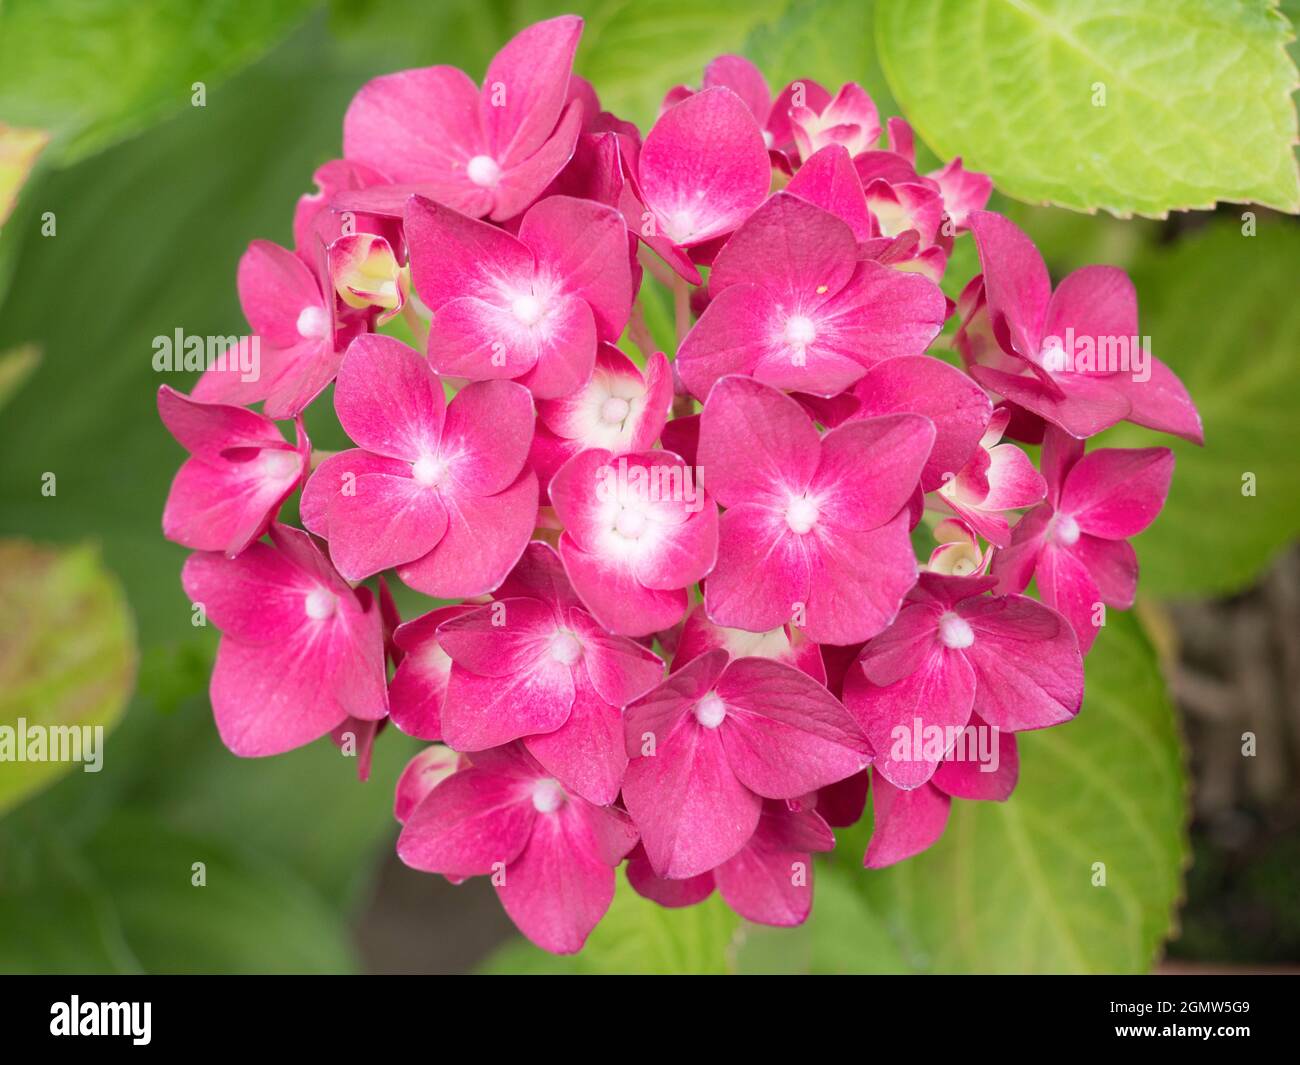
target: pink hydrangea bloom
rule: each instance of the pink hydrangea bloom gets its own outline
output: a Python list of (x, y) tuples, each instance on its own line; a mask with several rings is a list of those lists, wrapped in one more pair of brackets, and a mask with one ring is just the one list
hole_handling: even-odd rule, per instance
[(668, 418), (673, 395), (673, 379), (670, 364), (661, 352), (652, 353), (643, 370), (612, 344), (602, 343), (598, 347), (594, 372), (587, 384), (569, 396), (537, 402), (538, 424), (529, 460), (545, 487), (553, 475), (568, 459), (587, 448), (602, 448), (616, 456), (650, 449), (660, 437)]
[(295, 417), (333, 380), (348, 342), (358, 333), (358, 322), (343, 323), (336, 317), (333, 293), (322, 290), (320, 281), (301, 257), (269, 241), (253, 241), (238, 265), (238, 287), (242, 309), (255, 335), (239, 339), (238, 347), (226, 353), (226, 363), (208, 368), (191, 393), (199, 401), (246, 405), (262, 401), (265, 415), (275, 419)]
[(1025, 514), (1014, 528), (1010, 547), (994, 556), (992, 572), (999, 580), (999, 591), (1021, 592), (1033, 578), (1042, 601), (1061, 611), (1071, 622), (1085, 653), (1090, 649), (1104, 620), (1104, 606), (1127, 610), (1134, 602), (1138, 572), (1137, 557), (1128, 540), (1149, 526), (1163, 508), (1173, 474), (1174, 454), (1167, 448), (1123, 449), (1102, 448), (1084, 455), (1084, 444), (1054, 430), (1045, 438), (1042, 462), (1047, 484), (1047, 501)]
[(282, 753), (326, 735), (348, 717), (377, 721), (388, 714), (380, 611), (367, 589), (353, 590), (330, 565), (307, 534), (275, 523), (270, 529), (270, 544), (255, 542), (233, 560), (217, 553), (194, 553), (186, 562), (182, 577), (186, 593), (222, 633), (209, 693), (221, 740), (237, 755), (260, 756)]
[(623, 711), (629, 762), (622, 792), (626, 808), (640, 829), (648, 861), (658, 876), (676, 880), (704, 873), (737, 854), (758, 828), (763, 799), (793, 799), (855, 774), (871, 762), (871, 747), (855, 722), (828, 690), (799, 670), (764, 657), (733, 660), (723, 651), (712, 651), (698, 657)]
[(1010, 419), (1010, 410), (1000, 407), (992, 416), (985, 433), (970, 459), (956, 474), (945, 481), (938, 490), (942, 500), (973, 529), (996, 546), (1005, 547), (1010, 544), (1011, 530), (1005, 512), (1031, 507), (1046, 496), (1045, 482), (1025, 452), (1012, 443), (999, 443)]
[(563, 16), (529, 26), (516, 35), (490, 62), (481, 89), (457, 67), (437, 66), (408, 70), (375, 78), (358, 91), (344, 118), (344, 156), (384, 174), (392, 184), (354, 192), (336, 201), (346, 209), (401, 213), (406, 198), (414, 192), (473, 217), (510, 218), (524, 211), (569, 161), (584, 117), (581, 101), (568, 102), (569, 78), (583, 23), (577, 16)]
[(222, 551), (233, 558), (264, 533), (282, 504), (306, 476), (311, 446), (299, 422), (296, 447), (287, 443), (270, 419), (239, 407), (195, 402), (165, 385), (158, 390), (158, 414), (173, 436), (191, 453), (172, 481), (163, 515), (163, 532), (169, 539), (195, 550)]
[[(752, 379), (735, 376), (723, 378), (712, 390), (701, 420), (699, 456), (712, 493), (722, 507), (718, 564), (705, 582), (705, 607), (716, 624), (763, 632), (793, 620), (816, 643), (848, 644), (866, 639), (888, 626), (917, 573), (904, 508), (916, 490), (934, 439), (934, 428), (927, 418), (908, 413), (853, 421), (820, 437), (814, 424), (796, 401)], [(734, 441), (747, 440), (742, 451)]]
[(674, 625), (683, 618), (688, 604), (687, 588), (703, 578), (715, 565), (718, 547), (718, 511), (695, 470), (671, 452), (659, 450), (616, 455), (605, 449), (587, 449), (566, 462), (550, 483), (550, 497), (564, 529), (558, 546), (572, 585), (594, 618), (609, 631), (627, 636), (645, 636)]
[(801, 159), (807, 160), (818, 150), (830, 144), (842, 144), (852, 156), (872, 148), (880, 137), (881, 129), (877, 108), (868, 93), (857, 83), (846, 83), (829, 102), (819, 107), (807, 100), (790, 108), (789, 119), (792, 135)]
[(479, 595), (496, 587), (521, 555), (536, 522), (537, 478), (525, 465), (533, 424), (532, 402), (525, 389), (507, 381), (484, 382), (463, 388), (448, 406), (441, 381), (418, 354), (392, 338), (368, 335), (353, 342), (340, 373), (334, 401), (343, 427), (359, 448), (336, 453), (318, 467), (304, 491), (301, 512), (305, 526), (328, 540), (332, 559), (343, 575), (354, 581), (395, 566), (403, 582), (432, 596), (447, 597)]
[(627, 760), (623, 750), (620, 709), (660, 681), (664, 669), (660, 658), (639, 643), (607, 632), (593, 619), (569, 584), (559, 557), (548, 545), (534, 541), (493, 601), (439, 626), (437, 641), (453, 662), (442, 707), (441, 728), (444, 741), (456, 750), (476, 752), (522, 738), (527, 751), (568, 787), (601, 806), (612, 802), (618, 794)]
[(923, 573), (895, 622), (886, 631), (866, 644), (844, 681), (844, 703), (860, 723), (876, 752), (874, 772), (902, 789), (914, 789), (929, 780), (974, 713), (994, 729), (1012, 732), (1058, 725), (1076, 715), (1082, 702), (1083, 672), (1078, 643), (1068, 622), (1053, 610), (1023, 596), (990, 597), (984, 594), (997, 583), (992, 577), (954, 577)]
[(1028, 237), (1013, 222), (990, 212), (976, 211), (969, 218), (983, 267), (983, 299), (964, 321), (959, 340), (973, 377), (989, 389), (1081, 439), (1125, 420), (1202, 443), (1201, 420), (1184, 387), (1168, 367), (1146, 351), (1138, 329), (1136, 294), (1132, 283), (1122, 270), (1106, 266), (1085, 266), (1067, 276), (1054, 291), (1043, 259)]
[(642, 145), (629, 192), (631, 206), (623, 207), (630, 228), (688, 282), (699, 285), (701, 277), (688, 252), (733, 232), (765, 200), (771, 181), (771, 167), (761, 130), (745, 103), (729, 89), (718, 86), (693, 95), (670, 107), (657, 121)]
[(556, 195), (540, 202), (524, 215), (516, 236), (418, 197), (407, 206), (406, 231), (411, 250), (413, 283), (422, 301), (434, 313), (429, 336), (429, 358), (437, 372), (477, 380), (517, 378), (539, 398), (564, 398), (586, 384), (594, 370), (598, 340), (616, 341), (631, 313), (632, 291), (626, 229), (619, 213), (606, 205)]
[(558, 954), (576, 953), (609, 907), (615, 888), (615, 868), (637, 842), (637, 831), (628, 816), (615, 807), (595, 805), (565, 788), (518, 744), (471, 755), (470, 764), (439, 781), (407, 815), (397, 847), (399, 857), (410, 867), (459, 879), (482, 875), (489, 876), (508, 915), (525, 935), (542, 948)]
[[(744, 919), (786, 928), (810, 915), (813, 860), (872, 806), (868, 871), (909, 859), (941, 839), (953, 801), (1007, 801), (1019, 776), (1016, 732), (1070, 722), (1083, 700), (1083, 659), (1108, 608), (1132, 605), (1138, 568), (1130, 542), (1162, 509), (1174, 463), (1167, 448), (1085, 450), (1084, 439), (1124, 419), (1200, 442), (1200, 420), (1183, 387), (1138, 335), (1134, 286), (1113, 267), (1085, 267), (1053, 288), (1040, 254), (1014, 224), (985, 210), (993, 183), (955, 160), (922, 174), (910, 125), (880, 114), (863, 88), (796, 79), (775, 94), (761, 70), (737, 54), (710, 61), (699, 89), (676, 85), (647, 133), (603, 109), (595, 86), (572, 72), (582, 21), (569, 15), (526, 27), (491, 60), (481, 86), (445, 65), (376, 77), (357, 93), (344, 120), (342, 157), (322, 164), (292, 213), (293, 250), (254, 240), (238, 265), (238, 295), (253, 332), (199, 379), (190, 398), (163, 387), (158, 412), (187, 453), (163, 511), (164, 534), (192, 548), (183, 586), (222, 633), (210, 691), (218, 733), (237, 755), (267, 756), (328, 736), (366, 781), (378, 746), (408, 735), (432, 744), (410, 760), (393, 790), (401, 859), (454, 884), (488, 875), (510, 917), (536, 945), (577, 952), (610, 904), (620, 863), (633, 890), (666, 907), (693, 905), (715, 893)], [(943, 293), (969, 239), (982, 266), (954, 304)], [(389, 575), (431, 598), (403, 624)], [(313, 450), (304, 426), (326, 439), (334, 417), (355, 446), (336, 453)], [(954, 310), (959, 367), (931, 348)], [(296, 488), (303, 532), (278, 523)]]
[(677, 364), (684, 384), (697, 398), (705, 399), (716, 380), (730, 373), (743, 373), (779, 388), (832, 396), (853, 384), (874, 364), (893, 357), (920, 354), (939, 331), (946, 313), (942, 292), (927, 279), (858, 260), (856, 240), (850, 226), (824, 210), (788, 192), (780, 192), (756, 211), (720, 252), (709, 277), (710, 304), (681, 345)]

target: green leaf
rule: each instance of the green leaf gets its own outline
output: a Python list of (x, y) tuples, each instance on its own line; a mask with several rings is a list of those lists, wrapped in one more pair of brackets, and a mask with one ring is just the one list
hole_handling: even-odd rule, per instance
[[(0, 765), (0, 813), (73, 768), (89, 770), (104, 758), (102, 736), (116, 725), (130, 692), (136, 664), (133, 625), (120, 585), (101, 565), (96, 549), (85, 546), (63, 550), (17, 541), (0, 541), (0, 721), (15, 746)], [(26, 760), (30, 747), (18, 734), (38, 727), (43, 738), (40, 760)], [(80, 762), (49, 760), (56, 736), (63, 736)], [(98, 727), (101, 739), (84, 749), (84, 737), (93, 737)]]
[(705, 64), (720, 54), (741, 52), (749, 33), (761, 23), (778, 18), (786, 9), (786, 0), (714, 0), (708, 4), (692, 0), (660, 0), (654, 3), (610, 3), (605, 0), (589, 0), (575, 4), (573, 9), (587, 19), (576, 65), (577, 72), (592, 81), (604, 107), (646, 130), (652, 125), (666, 91), (678, 84), (700, 85)]
[(1292, 212), (1300, 210), (1300, 183), (1294, 153), (1298, 126), (1290, 94), (1297, 86), (1296, 68), (1286, 50), (1291, 30), (1270, 0), (1109, 0), (992, 0), (976, 5), (963, 0), (879, 0), (875, 30), (882, 63), (894, 94), (921, 136), (942, 157), (962, 156), (967, 167), (990, 173), (1001, 191), (1028, 202), (1048, 202), (1079, 210), (1162, 216), (1171, 209), (1210, 208), (1218, 201), (1254, 202)]
[(282, 864), (211, 838), (172, 831), (155, 813), (121, 810), (105, 821), (94, 836), (75, 849), (52, 832), (50, 841), (16, 848), (13, 839), (4, 840), (8, 854), (20, 854), (0, 883), (0, 971), (56, 973), (119, 972), (327, 973), (351, 971), (355, 965), (342, 923), (315, 891)]
[(481, 971), (494, 974), (642, 974), (665, 975), (694, 974), (726, 974), (735, 970), (734, 950), (741, 922), (716, 893), (700, 905), (681, 909), (667, 909), (636, 894), (620, 870), (617, 891), (608, 913), (591, 935), (580, 954), (569, 957), (554, 957), (524, 941), (512, 941), (491, 957)]
[(19, 390), (40, 362), (40, 349), (33, 345), (25, 345), (0, 354), (0, 408), (4, 407), (15, 393)]
[[(1151, 528), (1134, 540), (1141, 568), (1139, 588), (1145, 593), (1169, 597), (1234, 593), (1252, 584), (1277, 554), (1300, 535), (1300, 389), (1296, 377), (1296, 352), (1300, 347), (1300, 305), (1294, 298), (1296, 262), (1300, 262), (1300, 230), (1264, 218), (1255, 236), (1246, 237), (1238, 225), (1223, 222), (1146, 257), (1133, 270), (1140, 297), (1142, 331), (1150, 336), (1154, 355), (1167, 362), (1185, 383), (1203, 416), (1206, 444), (1203, 448), (1125, 424), (1104, 435), (1100, 443), (1109, 446), (1171, 446), (1178, 458), (1167, 505)], [(1254, 475), (1254, 494), (1245, 495), (1247, 475)]]
[(110, 0), (10, 0), (0, 8), (0, 113), (9, 121), (46, 130), (54, 137), (49, 153), (63, 163), (77, 161), (149, 126), (168, 113), (190, 106), (195, 83), (202, 82), (210, 93), (220, 80), (249, 63), (290, 30), (313, 5), (316, 0), (205, 0), (200, 5), (180, 0), (136, 0), (128, 5)]
[(813, 910), (806, 923), (792, 930), (745, 924), (738, 947), (738, 971), (742, 974), (807, 974), (830, 975), (902, 973), (909, 970), (886, 925), (857, 888), (860, 871), (846, 863), (817, 862)]
[[(1137, 973), (1149, 970), (1172, 927), (1186, 859), (1186, 783), (1175, 721), (1151, 645), (1132, 615), (1112, 613), (1088, 658), (1085, 705), (1075, 722), (1019, 736), (1021, 773), (1017, 789), (1006, 803), (956, 801), (943, 839), (923, 854), (882, 871), (860, 868), (867, 829), (850, 830), (833, 855), (892, 934), (909, 968), (924, 972)], [(1104, 863), (1105, 886), (1096, 886), (1098, 863)]]

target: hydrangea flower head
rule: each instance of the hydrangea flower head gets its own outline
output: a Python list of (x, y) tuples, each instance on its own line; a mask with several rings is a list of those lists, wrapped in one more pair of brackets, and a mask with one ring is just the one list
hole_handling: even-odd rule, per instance
[[(863, 877), (939, 843), (954, 802), (1015, 802), (1020, 731), (1066, 725), (1083, 709), (1084, 661), (1107, 609), (1132, 605), (1138, 569), (1130, 539), (1157, 518), (1174, 472), (1169, 449), (1094, 447), (1088, 438), (1124, 419), (1200, 442), (1200, 418), (1181, 384), (1137, 336), (1136, 290), (1115, 267), (1083, 267), (1053, 287), (1040, 254), (1016, 225), (986, 209), (993, 183), (955, 158), (921, 174), (912, 128), (851, 83), (833, 92), (807, 77), (777, 88), (744, 56), (717, 56), (697, 88), (673, 86), (648, 130), (604, 109), (596, 86), (572, 72), (583, 21), (568, 15), (523, 28), (490, 62), (481, 84), (447, 65), (384, 74), (361, 87), (343, 118), (341, 157), (320, 165), (292, 212), (293, 249), (254, 239), (237, 266), (237, 289), (251, 332), (186, 395), (164, 386), (158, 413), (186, 453), (163, 512), (164, 535), (192, 549), (181, 579), (199, 617), (221, 632), (209, 693), (219, 736), (234, 754), (256, 758), (327, 738), (356, 761), (346, 786), (391, 786), (402, 861), (454, 883), (485, 875), (522, 934), (553, 953), (578, 952), (614, 898), (618, 866), (649, 905), (692, 906), (715, 893), (745, 920), (789, 928), (810, 916), (815, 864), (872, 806)], [(406, 735), (429, 744), (386, 783), (373, 753)], [(943, 296), (965, 241), (980, 261), (955, 304)]]

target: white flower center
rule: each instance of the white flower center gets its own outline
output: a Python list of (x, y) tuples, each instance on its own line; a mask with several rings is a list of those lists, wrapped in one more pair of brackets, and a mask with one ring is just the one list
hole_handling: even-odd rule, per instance
[(325, 337), (329, 330), (329, 317), (324, 308), (317, 306), (307, 306), (302, 309), (297, 319), (296, 327), (300, 337), (317, 339)]
[(472, 183), (485, 188), (495, 188), (499, 182), (501, 175), (501, 168), (497, 161), (487, 155), (480, 155), (470, 158), (467, 167), (467, 175)]
[(559, 630), (552, 636), (549, 648), (552, 658), (559, 663), (566, 665), (572, 665), (579, 659), (582, 653), (582, 645), (574, 634), (566, 630)]
[(323, 588), (314, 588), (306, 597), (304, 607), (306, 615), (310, 618), (316, 620), (321, 620), (331, 617), (337, 608), (337, 599), (331, 592)]
[(615, 529), (622, 536), (629, 539), (637, 539), (644, 533), (647, 523), (646, 515), (641, 511), (624, 506), (619, 512), (615, 520)]
[(797, 315), (789, 318), (785, 325), (785, 339), (792, 346), (800, 348), (806, 347), (813, 342), (816, 336), (816, 328), (814, 322), (807, 316)]
[(955, 576), (967, 576), (974, 572), (977, 568), (977, 564), (973, 558), (967, 556), (957, 559), (951, 566), (950, 573)]
[(536, 781), (532, 793), (532, 801), (535, 808), (539, 813), (549, 814), (557, 810), (566, 800), (566, 793), (558, 781), (554, 779), (548, 778)]
[(447, 464), (431, 455), (424, 455), (412, 464), (412, 476), (415, 481), (422, 486), (429, 487), (437, 485), (446, 474)]
[(801, 497), (791, 501), (787, 509), (785, 517), (787, 523), (791, 530), (798, 534), (806, 534), (813, 528), (819, 517), (819, 509), (813, 501), (806, 497)]
[(543, 315), (543, 307), (541, 301), (533, 295), (525, 295), (514, 298), (511, 307), (512, 312), (518, 321), (529, 326), (536, 324)]
[(963, 649), (972, 645), (975, 638), (973, 630), (967, 621), (954, 612), (948, 610), (939, 619), (939, 639), (946, 647), (954, 649)]
[(698, 701), (694, 709), (694, 713), (697, 720), (702, 726), (711, 729), (717, 729), (726, 717), (725, 705), (719, 696), (714, 692), (709, 692)]
[(1054, 539), (1064, 546), (1071, 546), (1078, 542), (1081, 532), (1077, 522), (1070, 514), (1057, 514), (1054, 519), (1052, 528)]
[(296, 476), (301, 467), (301, 457), (297, 451), (277, 449), (266, 449), (261, 453), (259, 465), (266, 479), (275, 480), (280, 480)]
[(602, 421), (611, 424), (620, 424), (627, 418), (630, 411), (630, 403), (622, 397), (612, 396), (604, 401), (600, 409), (600, 417)]

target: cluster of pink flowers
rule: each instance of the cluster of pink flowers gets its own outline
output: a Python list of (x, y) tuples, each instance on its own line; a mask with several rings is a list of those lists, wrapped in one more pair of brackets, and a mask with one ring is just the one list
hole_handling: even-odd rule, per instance
[[(526, 28), (492, 60), (481, 88), (450, 66), (396, 72), (363, 86), (344, 117), (343, 159), (324, 165), (293, 216), (294, 250), (255, 240), (238, 267), (238, 292), (261, 354), (257, 378), (215, 366), (187, 397), (163, 387), (159, 413), (189, 454), (163, 515), (165, 535), (194, 550), (183, 570), (184, 589), (222, 634), (210, 691), (220, 737), (239, 756), (271, 756), (330, 735), (357, 743), (364, 777), (372, 744), (387, 724), (428, 743), (397, 784), (398, 853), (408, 865), (453, 880), (488, 875), (518, 928), (548, 951), (576, 952), (609, 907), (620, 863), (635, 891), (665, 906), (692, 905), (714, 892), (751, 921), (794, 926), (810, 913), (813, 857), (862, 816), (870, 787), (874, 822), (864, 865), (877, 869), (921, 852), (942, 834), (952, 800), (1005, 801), (1017, 782), (1016, 732), (1069, 722), (1082, 705), (1084, 660), (1108, 607), (1132, 606), (1138, 566), (1130, 542), (1162, 509), (1174, 463), (1168, 448), (1085, 450), (1085, 439), (1123, 420), (1200, 441), (1199, 416), (1179, 381), (1140, 344), (1134, 287), (1120, 269), (1088, 266), (1053, 287), (1040, 254), (1014, 223), (984, 210), (992, 183), (954, 162), (922, 175), (905, 121), (882, 122), (864, 89), (794, 82), (773, 96), (758, 69), (734, 55), (710, 63), (700, 88), (674, 87), (647, 134), (602, 110), (592, 87), (571, 72), (582, 20), (564, 16)], [(637, 296), (644, 282), (673, 290), (682, 334), (671, 358), (653, 348)], [(333, 410), (355, 448), (327, 455), (311, 449), (301, 415), (332, 386)], [(974, 240), (982, 268), (954, 305), (938, 287), (955, 240)], [(390, 593), (392, 580), (444, 603), (403, 623)], [(926, 353), (948, 321), (961, 364)], [(422, 351), (377, 330), (401, 314)], [(281, 522), (282, 508), (300, 485), (299, 530)]]

